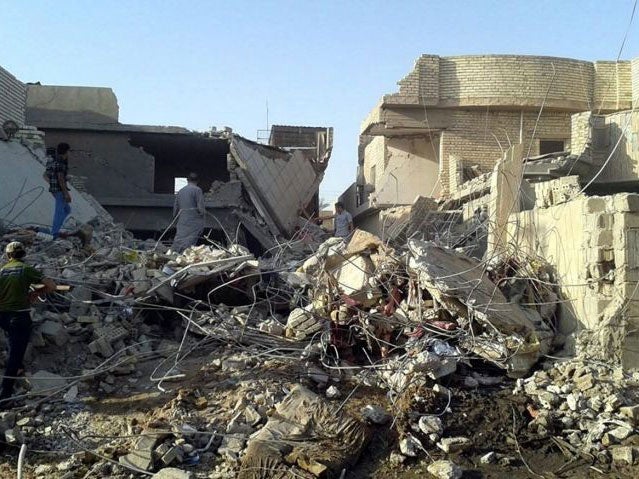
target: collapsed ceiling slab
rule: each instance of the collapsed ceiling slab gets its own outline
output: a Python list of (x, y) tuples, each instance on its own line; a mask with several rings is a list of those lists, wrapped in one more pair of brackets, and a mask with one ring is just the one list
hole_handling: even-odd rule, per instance
[(259, 144), (234, 135), (230, 141), (230, 152), (233, 162), (229, 164), (229, 168), (242, 182), (259, 213), (263, 217), (272, 233), (277, 236), (288, 236), (292, 234), (301, 210), (308, 204), (316, 193), (323, 176), (323, 171), (318, 171), (308, 159), (298, 150), (290, 152), (282, 149)]

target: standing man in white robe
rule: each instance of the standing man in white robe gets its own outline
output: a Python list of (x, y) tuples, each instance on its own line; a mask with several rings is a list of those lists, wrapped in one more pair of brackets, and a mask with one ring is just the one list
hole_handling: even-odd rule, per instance
[(196, 173), (190, 173), (188, 177), (188, 181), (187, 185), (180, 189), (176, 196), (173, 211), (174, 219), (177, 215), (176, 234), (171, 249), (177, 252), (182, 252), (187, 248), (196, 244), (203, 231), (205, 223), (205, 209), (203, 193), (200, 187), (197, 186), (198, 177)]

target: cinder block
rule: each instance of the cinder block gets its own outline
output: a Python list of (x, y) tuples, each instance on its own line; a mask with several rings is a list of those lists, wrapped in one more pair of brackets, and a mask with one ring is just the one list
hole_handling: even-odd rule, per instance
[(588, 197), (585, 204), (585, 209), (587, 213), (602, 213), (606, 211), (606, 202), (605, 198), (595, 197)]
[(633, 193), (625, 193), (613, 196), (613, 202), (614, 210), (621, 212), (632, 212), (639, 211), (639, 194)]

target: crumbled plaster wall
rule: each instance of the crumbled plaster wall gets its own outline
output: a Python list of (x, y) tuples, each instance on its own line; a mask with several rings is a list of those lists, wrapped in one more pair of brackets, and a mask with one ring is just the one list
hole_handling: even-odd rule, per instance
[[(409, 138), (387, 138), (384, 142), (374, 141), (368, 146), (365, 167), (369, 164), (375, 165), (375, 190), (368, 199), (372, 204), (383, 205), (394, 205), (411, 204), (418, 195), (433, 197), (439, 196), (439, 178), (437, 153), (438, 145), (427, 138), (411, 137)], [(370, 182), (372, 181), (371, 168), (367, 168)]]

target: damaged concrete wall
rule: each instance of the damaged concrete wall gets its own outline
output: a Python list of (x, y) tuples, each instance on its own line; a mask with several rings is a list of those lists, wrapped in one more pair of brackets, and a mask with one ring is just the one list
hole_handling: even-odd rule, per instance
[(536, 255), (542, 257), (554, 267), (556, 276), (564, 301), (560, 304), (561, 318), (559, 325), (561, 333), (567, 333), (582, 329), (592, 329), (594, 337), (592, 346), (600, 350), (602, 358), (615, 359), (623, 363), (626, 368), (639, 368), (639, 287), (639, 195), (623, 193), (604, 197), (590, 197), (579, 195), (568, 201), (511, 215), (508, 230), (512, 246), (516, 245), (519, 255)]
[(383, 143), (376, 138), (366, 149), (365, 168), (368, 174), (369, 181), (373, 182), (374, 192), (370, 195), (369, 200), (373, 205), (382, 205), (409, 204), (419, 195), (432, 197), (438, 196), (439, 190), (438, 180), (439, 176), (438, 145), (437, 139), (415, 137), (409, 138), (383, 138)]
[(111, 88), (43, 85), (27, 85), (27, 123), (42, 127), (66, 125), (109, 124), (118, 123), (119, 109), (116, 96)]
[(238, 176), (246, 188), (254, 204), (267, 223), (274, 234), (291, 234), (296, 224), (300, 209), (311, 201), (316, 193), (323, 175), (315, 170), (310, 162), (298, 151), (290, 154), (278, 149), (266, 147), (250, 141), (234, 137), (231, 141), (231, 153), (237, 166), (230, 170)]
[(47, 146), (54, 147), (60, 142), (68, 142), (72, 148), (69, 157), (70, 174), (78, 176), (83, 180), (87, 191), (99, 200), (116, 197), (133, 197), (152, 194), (154, 182), (154, 157), (148, 154), (141, 148), (132, 147), (129, 142), (129, 134), (117, 132), (98, 132), (82, 130), (67, 130), (47, 129), (45, 139)]
[[(17, 141), (0, 141), (0, 157), (2, 161), (3, 171), (11, 173), (0, 175), (0, 221), (8, 226), (16, 225), (20, 226), (33, 225), (51, 226), (54, 207), (53, 197), (48, 191), (48, 185), (43, 177), (45, 170), (45, 156), (43, 150), (31, 150)], [(72, 210), (70, 218), (82, 223), (87, 222), (99, 215), (103, 215), (104, 211), (97, 211), (95, 207), (72, 186), (69, 187), (72, 199)]]
[(15, 122), (20, 126), (25, 126), (25, 120), (26, 86), (8, 71), (0, 67), (0, 125), (7, 120), (11, 120)]
[(606, 147), (602, 153), (602, 162), (607, 160), (610, 155), (612, 156), (597, 179), (598, 182), (622, 182), (634, 180), (639, 180), (639, 139), (636, 134), (639, 130), (639, 112), (628, 111), (605, 115), (604, 123), (605, 145)]

